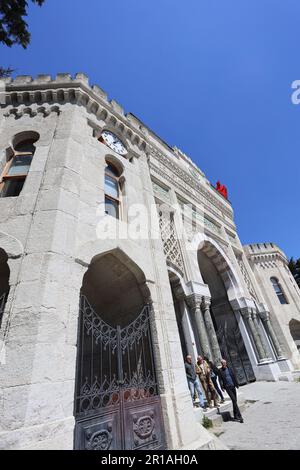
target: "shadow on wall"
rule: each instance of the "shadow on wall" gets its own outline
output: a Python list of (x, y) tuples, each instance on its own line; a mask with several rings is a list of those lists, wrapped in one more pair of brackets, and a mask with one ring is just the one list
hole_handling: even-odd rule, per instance
[(293, 319), (289, 322), (289, 327), (291, 335), (300, 353), (300, 321)]
[(9, 291), (10, 287), (9, 285), (10, 271), (9, 267), (7, 263), (8, 257), (6, 253), (3, 249), (0, 248), (0, 328), (2, 322), (4, 310)]

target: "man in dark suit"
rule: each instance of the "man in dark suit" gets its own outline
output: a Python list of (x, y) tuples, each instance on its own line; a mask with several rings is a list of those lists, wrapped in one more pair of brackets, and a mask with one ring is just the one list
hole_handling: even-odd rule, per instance
[(237, 395), (236, 390), (239, 386), (233, 370), (227, 366), (227, 362), (224, 358), (221, 361), (221, 367), (219, 370), (219, 379), (222, 390), (227, 392), (232, 401), (233, 406), (234, 420), (243, 423), (243, 419), (238, 406), (237, 401)]

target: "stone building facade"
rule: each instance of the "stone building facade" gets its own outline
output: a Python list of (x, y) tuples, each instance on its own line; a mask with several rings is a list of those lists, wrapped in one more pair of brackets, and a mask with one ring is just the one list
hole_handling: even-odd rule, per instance
[(158, 448), (183, 449), (218, 448), (218, 442), (197, 422), (187, 384), (183, 362), (185, 354), (210, 356), (216, 363), (224, 355), (234, 368), (241, 384), (256, 380), (276, 380), (289, 376), (300, 364), (297, 340), (300, 311), (299, 290), (288, 271), (284, 254), (273, 244), (242, 246), (237, 233), (231, 203), (218, 192), (190, 159), (177, 148), (171, 148), (132, 114), (126, 114), (117, 102), (109, 101), (104, 91), (96, 86), (91, 87), (85, 74), (59, 74), (54, 80), (45, 74), (34, 78), (24, 76), (6, 80), (0, 112), (0, 332), (1, 346), (0, 385), (0, 447), (6, 449), (129, 449)]

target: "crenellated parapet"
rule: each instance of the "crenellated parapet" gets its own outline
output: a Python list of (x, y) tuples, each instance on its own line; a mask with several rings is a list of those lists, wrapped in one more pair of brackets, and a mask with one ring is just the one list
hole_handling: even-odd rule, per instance
[(52, 112), (56, 112), (59, 114), (62, 106), (69, 103), (85, 107), (87, 112), (94, 120), (94, 124), (90, 124), (97, 130), (97, 121), (109, 128), (113, 129), (117, 128), (120, 134), (124, 135), (137, 149), (142, 151), (147, 149), (147, 144), (145, 138), (145, 131), (141, 122), (130, 113), (125, 115), (124, 110), (121, 105), (114, 100), (109, 101), (106, 93), (97, 85), (90, 86), (88, 77), (84, 74), (78, 72), (73, 79), (70, 74), (58, 74), (55, 79), (48, 75), (38, 75), (35, 79), (30, 76), (18, 76), (14, 79), (9, 78), (2, 80), (5, 84), (1, 107), (4, 117), (14, 116), (18, 118), (25, 114), (32, 117), (41, 112), (45, 117)]
[(279, 264), (286, 266), (288, 265), (288, 261), (286, 256), (278, 246), (273, 243), (260, 243), (256, 244), (250, 244), (243, 247), (246, 255), (251, 265), (258, 265), (265, 269), (275, 267)]
[(131, 143), (132, 153), (137, 156), (144, 151), (150, 158), (150, 165), (152, 170), (183, 190), (191, 192), (196, 202), (207, 205), (213, 213), (220, 217), (227, 217), (228, 222), (232, 221), (233, 215), (231, 204), (219, 195), (212, 187), (202, 172), (187, 155), (176, 147), (170, 147), (164, 142), (141, 121), (131, 113), (126, 113), (121, 105), (116, 100), (109, 100), (106, 92), (96, 85), (90, 85), (88, 77), (82, 73), (77, 73), (74, 77), (67, 73), (60, 73), (54, 78), (46, 74), (40, 74), (35, 78), (25, 75), (18, 76), (14, 79), (10, 78), (3, 79), (4, 91), (1, 95), (1, 105), (2, 115), (6, 118), (19, 118), (25, 115), (32, 117), (39, 115), (46, 117), (54, 112), (60, 114), (65, 104), (72, 104), (84, 107), (88, 114), (88, 123), (93, 130), (94, 137), (99, 138), (104, 127), (117, 133)]

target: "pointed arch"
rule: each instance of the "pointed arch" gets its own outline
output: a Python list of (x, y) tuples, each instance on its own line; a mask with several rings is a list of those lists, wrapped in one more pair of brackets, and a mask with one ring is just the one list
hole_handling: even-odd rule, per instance
[[(205, 254), (212, 262), (221, 278), (224, 284), (227, 294), (229, 301), (235, 303), (237, 299), (244, 298), (244, 291), (240, 282), (236, 271), (233, 265), (228, 257), (222, 248), (211, 238), (205, 235), (204, 236), (198, 245), (198, 255), (200, 251)], [(199, 258), (198, 263), (199, 265)]]

